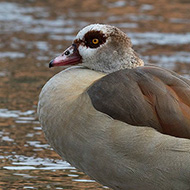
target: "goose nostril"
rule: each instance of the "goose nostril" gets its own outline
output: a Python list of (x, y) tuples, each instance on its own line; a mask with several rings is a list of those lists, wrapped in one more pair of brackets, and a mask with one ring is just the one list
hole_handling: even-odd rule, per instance
[(67, 50), (64, 54), (65, 56), (66, 54), (66, 56), (70, 54), (69, 50)]

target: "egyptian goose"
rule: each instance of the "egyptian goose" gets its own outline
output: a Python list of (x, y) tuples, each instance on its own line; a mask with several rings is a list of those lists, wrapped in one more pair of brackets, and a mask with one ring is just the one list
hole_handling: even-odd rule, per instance
[(59, 73), (49, 80), (43, 88), (39, 99), (38, 112), (40, 121), (46, 137), (49, 143), (60, 156), (99, 182), (115, 190), (190, 190), (190, 184), (190, 81), (171, 71), (154, 66), (142, 66), (145, 65), (132, 48), (130, 40), (125, 34), (117, 28), (109, 25), (94, 24), (86, 27), (79, 32), (74, 40), (72, 45), (59, 56), (50, 62), (50, 67), (66, 65), (75, 65), (80, 63), (80, 66), (73, 66)]

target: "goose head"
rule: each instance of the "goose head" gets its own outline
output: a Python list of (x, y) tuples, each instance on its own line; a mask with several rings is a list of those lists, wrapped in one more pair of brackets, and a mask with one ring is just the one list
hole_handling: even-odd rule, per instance
[(74, 65), (79, 64), (93, 70), (102, 72), (106, 73), (110, 73), (122, 69), (129, 68), (133, 68), (139, 66), (143, 66), (144, 64), (142, 60), (138, 56), (132, 48), (132, 45), (129, 37), (123, 32), (119, 29), (113, 26), (100, 24), (92, 24), (80, 30), (73, 41), (72, 45), (68, 48), (59, 56), (52, 60), (49, 65), (51, 67), (55, 66)]

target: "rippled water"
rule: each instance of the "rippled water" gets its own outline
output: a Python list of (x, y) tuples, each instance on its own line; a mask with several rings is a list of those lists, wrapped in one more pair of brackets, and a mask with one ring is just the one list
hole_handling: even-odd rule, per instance
[(0, 189), (106, 189), (63, 160), (55, 153), (47, 143), (45, 139), (36, 115), (36, 109), (38, 100), (38, 96), (42, 87), (48, 79), (63, 68), (48, 69), (48, 61), (64, 50), (71, 42), (78, 30), (91, 23), (106, 23), (114, 25), (126, 32), (131, 39), (135, 49), (146, 62), (162, 66), (173, 70), (190, 79), (189, 68), (190, 70), (190, 2), (187, 0), (165, 0), (161, 1), (141, 0), (120, 1), (112, 0), (97, 1), (91, 0), (80, 1), (74, 0), (73, 1), (67, 0), (63, 1), (53, 0), (41, 1), (31, 0), (13, 0), (9, 2), (0, 0)]

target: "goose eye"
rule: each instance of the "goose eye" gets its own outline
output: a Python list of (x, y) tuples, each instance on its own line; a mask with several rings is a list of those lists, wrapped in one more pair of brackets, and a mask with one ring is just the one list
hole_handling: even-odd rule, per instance
[(99, 43), (99, 40), (96, 38), (95, 37), (92, 41), (92, 43), (96, 45), (97, 44)]

